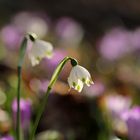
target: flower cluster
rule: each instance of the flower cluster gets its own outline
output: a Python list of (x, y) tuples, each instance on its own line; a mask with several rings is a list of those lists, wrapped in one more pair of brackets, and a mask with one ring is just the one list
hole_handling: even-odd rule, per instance
[[(37, 36), (33, 33), (34, 34), (29, 34), (29, 35), (28, 39), (32, 42), (32, 46), (28, 54), (29, 58), (31, 61), (32, 66), (38, 65), (41, 60), (42, 59), (46, 57), (49, 58), (51, 58), (53, 53), (53, 47), (51, 43), (41, 40), (37, 39)], [(92, 82), (94, 81), (92, 81), (90, 73), (83, 67), (77, 64), (75, 65), (73, 65), (73, 67), (68, 78), (68, 83), (71, 89), (72, 88), (73, 88), (79, 92), (83, 89), (84, 84), (87, 84), (85, 85), (89, 86), (94, 83)]]
[[(12, 107), (13, 111), (16, 116), (16, 128), (17, 132), (16, 136), (17, 140), (20, 140), (20, 123), (22, 124), (21, 126), (23, 127), (25, 131), (27, 130), (30, 118), (30, 103), (26, 102), (22, 99), (20, 99), (20, 89), (21, 71), (24, 57), (28, 43), (32, 42), (31, 43), (32, 45), (28, 53), (29, 58), (31, 61), (32, 66), (34, 66), (38, 64), (42, 59), (46, 57), (51, 58), (53, 51), (53, 47), (51, 43), (41, 40), (37, 39), (37, 38), (36, 34), (32, 33), (33, 34), (29, 33), (23, 40), (20, 51), (20, 57), (18, 65), (18, 81), (17, 100), (15, 100)], [(37, 115), (32, 131), (31, 129), (30, 140), (33, 140), (40, 118), (42, 113), (45, 108), (46, 101), (48, 100), (48, 96), (53, 86), (56, 81), (66, 62), (70, 60), (73, 67), (68, 78), (68, 81), (70, 88), (73, 88), (79, 92), (81, 92), (82, 89), (85, 83), (87, 86), (91, 86), (89, 85), (94, 83), (93, 82), (91, 79), (90, 73), (83, 67), (79, 65), (75, 59), (70, 57), (65, 57), (58, 65), (55, 70), (49, 83), (48, 86), (45, 97), (44, 98), (38, 109)], [(21, 113), (21, 118), (20, 116)]]

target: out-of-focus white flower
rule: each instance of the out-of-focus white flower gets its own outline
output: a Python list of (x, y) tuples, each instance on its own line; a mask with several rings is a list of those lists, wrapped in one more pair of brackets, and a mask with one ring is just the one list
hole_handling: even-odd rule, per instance
[(32, 66), (34, 66), (38, 64), (40, 63), (38, 62), (42, 61), (40, 60), (46, 57), (49, 58), (51, 58), (53, 53), (53, 47), (51, 43), (41, 40), (37, 39), (36, 38), (33, 42), (33, 44), (28, 54), (29, 58), (31, 61)]
[(62, 134), (60, 132), (53, 130), (50, 130), (42, 132), (37, 135), (36, 140), (63, 140), (64, 139)]
[(90, 84), (93, 84), (93, 81), (92, 81), (90, 73), (83, 67), (79, 65), (77, 65), (73, 67), (68, 78), (68, 81), (70, 88), (73, 88), (79, 92), (81, 92), (82, 89), (85, 83), (87, 86), (90, 86)]
[(115, 136), (111, 136), (110, 140), (121, 140), (121, 139)]

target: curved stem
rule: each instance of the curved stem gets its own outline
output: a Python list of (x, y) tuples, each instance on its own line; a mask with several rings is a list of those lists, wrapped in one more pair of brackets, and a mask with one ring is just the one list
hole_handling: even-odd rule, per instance
[(25, 37), (22, 42), (21, 45), (20, 51), (19, 54), (19, 60), (17, 69), (18, 73), (18, 78), (17, 93), (17, 111), (16, 118), (17, 116), (16, 121), (17, 119), (16, 124), (16, 140), (20, 140), (21, 139), (20, 132), (20, 90), (21, 80), (21, 76), (22, 66), (24, 58), (27, 45), (27, 38)]
[(73, 63), (77, 64), (78, 63), (77, 60), (71, 57), (65, 57), (58, 65), (54, 72), (50, 81), (49, 86), (52, 87), (58, 78), (59, 75), (65, 64), (68, 60), (71, 60), (71, 65)]
[(58, 78), (58, 77), (64, 66), (68, 60), (75, 61), (76, 63), (78, 62), (74, 59), (70, 57), (65, 57), (58, 65), (53, 74), (48, 86), (47, 91), (44, 98), (43, 99), (42, 104), (40, 104), (38, 110), (37, 115), (33, 128), (31, 132), (30, 139), (28, 140), (33, 140), (34, 138), (35, 133), (39, 122), (45, 107), (48, 100), (48, 97), (51, 90), (53, 86)]

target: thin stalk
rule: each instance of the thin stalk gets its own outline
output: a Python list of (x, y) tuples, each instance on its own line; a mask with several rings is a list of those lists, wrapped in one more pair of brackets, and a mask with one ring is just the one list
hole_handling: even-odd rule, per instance
[(21, 83), (20, 85), (21, 81), (21, 67), (18, 67), (18, 81), (17, 94), (17, 112), (16, 117), (17, 115), (16, 129), (16, 139), (19, 140), (20, 140), (20, 87)]
[(65, 57), (58, 65), (53, 74), (48, 86), (45, 96), (42, 102), (39, 106), (36, 119), (35, 118), (35, 122), (32, 130), (31, 131), (30, 139), (28, 140), (34, 140), (35, 133), (39, 122), (43, 112), (47, 103), (49, 94), (53, 86), (58, 78), (58, 77), (64, 66), (68, 60), (75, 61), (76, 64), (78, 62), (74, 59), (70, 57)]
[(16, 140), (20, 140), (21, 138), (20, 131), (21, 133), (20, 129), (21, 131), (20, 123), (20, 119), (21, 121), (20, 116), (20, 92), (21, 82), (21, 78), (22, 66), (26, 50), (27, 44), (27, 38), (25, 37), (22, 42), (21, 45), (19, 55), (19, 60), (17, 69), (18, 73), (18, 78), (17, 93), (17, 111), (16, 118), (17, 116), (16, 121)]
[(30, 138), (29, 140), (33, 140), (34, 138), (35, 133), (39, 122), (42, 115), (43, 111), (45, 108), (46, 103), (48, 99), (49, 94), (51, 90), (51, 89), (49, 86), (48, 88), (44, 98), (43, 99), (42, 104), (39, 105), (39, 107), (36, 119), (34, 125), (34, 126), (31, 133)]

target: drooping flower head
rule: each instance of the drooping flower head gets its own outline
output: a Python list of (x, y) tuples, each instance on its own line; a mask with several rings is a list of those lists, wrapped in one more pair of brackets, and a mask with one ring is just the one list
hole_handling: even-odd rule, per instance
[(92, 82), (94, 81), (92, 81), (90, 73), (89, 74), (88, 70), (81, 66), (76, 64), (77, 65), (74, 65), (72, 69), (68, 78), (68, 81), (70, 88), (73, 88), (79, 92), (81, 92), (82, 89), (85, 83), (88, 87), (89, 86), (94, 83)]
[(51, 43), (41, 40), (37, 39), (36, 35), (34, 34), (29, 34), (29, 38), (32, 42), (32, 46), (28, 54), (29, 58), (31, 61), (32, 66), (34, 66), (38, 64), (40, 63), (38, 62), (42, 61), (40, 60), (46, 57), (49, 58), (53, 57), (52, 56), (53, 47)]

